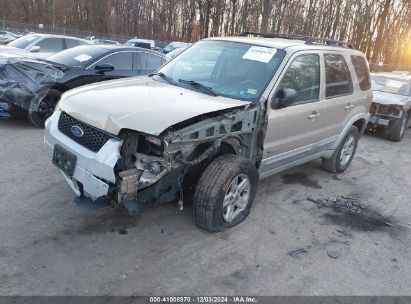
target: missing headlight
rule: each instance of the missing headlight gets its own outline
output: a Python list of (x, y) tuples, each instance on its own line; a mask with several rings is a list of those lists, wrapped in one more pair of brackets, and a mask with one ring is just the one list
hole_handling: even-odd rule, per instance
[(137, 147), (137, 152), (140, 153), (148, 155), (160, 157), (163, 156), (164, 148), (161, 139), (156, 137), (150, 136), (139, 135)]

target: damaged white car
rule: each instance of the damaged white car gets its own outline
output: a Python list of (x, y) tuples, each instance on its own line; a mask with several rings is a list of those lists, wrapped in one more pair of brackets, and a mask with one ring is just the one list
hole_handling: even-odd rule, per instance
[(354, 156), (358, 141), (367, 124), (371, 96), (368, 66), (363, 53), (344, 47), (344, 43), (320, 39), (273, 34), (244, 33), (241, 37), (213, 38), (200, 41), (150, 76), (112, 81), (81, 87), (65, 93), (46, 125), (45, 142), (53, 162), (63, 173), (68, 183), (75, 193), (79, 204), (94, 206), (118, 204), (134, 213), (146, 207), (174, 201), (180, 209), (189, 201), (193, 202), (194, 217), (199, 226), (210, 231), (220, 231), (238, 224), (246, 218), (256, 195), (258, 180), (320, 157), (326, 170), (339, 173), (346, 170)]
[(407, 128), (410, 127), (411, 120), (409, 120), (411, 113), (411, 75), (404, 73), (371, 73), (372, 83), (372, 88), (374, 95), (372, 105), (370, 109), (371, 118), (370, 119), (369, 125), (373, 130), (382, 129), (387, 137), (393, 141), (401, 141)]

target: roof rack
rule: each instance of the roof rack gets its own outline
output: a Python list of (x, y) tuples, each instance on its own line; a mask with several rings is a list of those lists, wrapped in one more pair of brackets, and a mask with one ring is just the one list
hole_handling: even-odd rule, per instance
[(330, 39), (308, 36), (292, 34), (270, 33), (249, 32), (247, 31), (248, 32), (243, 32), (238, 35), (241, 36), (250, 36), (268, 38), (277, 38), (297, 40), (301, 40), (305, 41), (305, 44), (321, 44), (329, 46), (336, 46), (354, 49), (354, 45), (350, 43), (345, 41), (341, 41)]

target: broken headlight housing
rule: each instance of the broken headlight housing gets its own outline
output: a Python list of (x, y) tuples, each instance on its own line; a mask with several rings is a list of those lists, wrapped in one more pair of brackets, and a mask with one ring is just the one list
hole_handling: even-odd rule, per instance
[(161, 139), (157, 137), (148, 135), (140, 135), (138, 138), (137, 146), (136, 151), (139, 153), (149, 155), (151, 156), (162, 157), (164, 152), (164, 148), (163, 143)]
[(401, 115), (401, 111), (402, 111), (401, 107), (397, 105), (387, 105), (375, 104), (373, 103), (371, 107), (371, 114), (382, 115), (397, 117), (398, 117)]

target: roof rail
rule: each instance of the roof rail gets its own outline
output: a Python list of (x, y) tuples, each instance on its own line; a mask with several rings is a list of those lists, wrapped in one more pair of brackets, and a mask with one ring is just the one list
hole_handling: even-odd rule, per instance
[(268, 38), (277, 38), (297, 40), (301, 40), (305, 41), (305, 44), (321, 44), (331, 46), (336, 46), (354, 49), (354, 46), (350, 43), (345, 41), (341, 41), (330, 39), (308, 36), (292, 34), (270, 33), (249, 32), (247, 31), (248, 32), (243, 32), (238, 35), (241, 36), (250, 36)]

